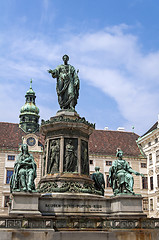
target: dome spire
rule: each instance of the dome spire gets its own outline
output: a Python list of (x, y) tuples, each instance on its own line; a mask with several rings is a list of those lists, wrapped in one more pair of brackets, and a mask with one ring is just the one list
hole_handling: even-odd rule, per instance
[(31, 77), (30, 83), (30, 87), (32, 90), (32, 79)]
[(35, 93), (32, 88), (32, 78), (30, 81), (30, 87), (28, 91), (27, 91), (25, 96), (26, 100), (24, 106), (23, 105), (20, 111), (20, 117), (19, 115), (20, 121), (20, 128), (22, 128), (26, 133), (37, 132), (35, 131), (39, 130), (39, 123), (38, 125), (39, 119), (39, 108), (36, 106), (35, 101), (36, 96)]

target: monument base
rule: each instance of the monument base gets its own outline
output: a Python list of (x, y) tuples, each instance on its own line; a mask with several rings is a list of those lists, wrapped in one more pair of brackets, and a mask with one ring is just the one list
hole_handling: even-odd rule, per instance
[(9, 215), (13, 215), (20, 216), (18, 215), (26, 216), (30, 215), (39, 216), (41, 215), (40, 211), (38, 209), (38, 203), (40, 195), (41, 194), (37, 193), (14, 192), (11, 194), (11, 198), (12, 200), (10, 205), (9, 214)]
[(83, 217), (90, 216), (107, 216), (110, 211), (110, 201), (105, 198), (101, 196), (97, 196), (92, 194), (72, 193), (64, 193), (66, 194), (58, 193), (46, 193), (41, 195), (39, 202), (39, 210), (41, 211), (42, 215), (47, 216), (53, 215), (54, 216), (85, 216)]
[(95, 216), (102, 217), (130, 217), (128, 218), (134, 217), (139, 218), (146, 217), (142, 210), (142, 197), (137, 195), (136, 196), (132, 195), (128, 195), (114, 196), (110, 198), (106, 198), (102, 196), (92, 195), (94, 194), (70, 193), (45, 193), (40, 196), (39, 202), (39, 210), (43, 216), (76, 216), (91, 217)]
[(140, 240), (159, 240), (159, 219), (156, 218), (152, 219), (144, 218), (136, 219), (135, 217), (130, 219), (128, 218), (122, 218), (118, 219), (114, 218), (94, 217), (90, 218), (78, 217), (51, 217), (46, 216), (44, 217), (28, 217), (23, 218), (21, 217), (0, 217), (0, 239), (5, 240), (15, 240), (19, 239), (28, 240), (52, 240), (75, 240), (94, 240), (98, 239), (103, 240)]
[(140, 195), (130, 195), (126, 194), (125, 196), (124, 194), (122, 195), (112, 196), (111, 199), (111, 215), (114, 216), (126, 216), (126, 215), (130, 217), (134, 217), (134, 216), (138, 215), (141, 217), (147, 217), (145, 216), (147, 215), (143, 214), (142, 205), (142, 196)]

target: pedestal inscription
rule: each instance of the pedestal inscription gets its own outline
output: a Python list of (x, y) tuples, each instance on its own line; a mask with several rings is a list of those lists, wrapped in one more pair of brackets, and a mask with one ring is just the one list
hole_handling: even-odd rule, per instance
[(86, 216), (90, 214), (101, 215), (105, 215), (105, 214), (110, 212), (110, 201), (105, 201), (104, 197), (97, 197), (94, 195), (91, 196), (87, 194), (81, 195), (83, 194), (72, 194), (74, 195), (68, 194), (64, 194), (66, 195), (60, 194), (44, 194), (40, 199), (40, 201), (39, 208), (43, 215), (82, 215)]

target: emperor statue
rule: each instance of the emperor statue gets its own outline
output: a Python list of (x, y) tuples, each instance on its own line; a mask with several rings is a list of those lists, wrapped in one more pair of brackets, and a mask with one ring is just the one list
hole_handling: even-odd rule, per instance
[(10, 191), (12, 192), (16, 191), (23, 192), (21, 191), (28, 192), (33, 192), (37, 191), (35, 189), (34, 179), (36, 178), (36, 164), (32, 155), (28, 151), (28, 146), (27, 144), (23, 144), (21, 147), (21, 152), (17, 157), (14, 167), (14, 172), (11, 178), (10, 185)]
[(131, 168), (129, 164), (126, 160), (122, 159), (123, 153), (123, 151), (119, 149), (116, 155), (118, 159), (114, 161), (113, 162), (113, 163), (109, 170), (109, 181), (114, 193), (114, 195), (123, 194), (131, 194), (135, 195), (134, 191), (133, 193), (133, 188), (134, 180), (132, 174), (133, 173), (136, 175), (142, 175), (140, 176), (144, 177), (144, 175), (139, 173), (140, 172), (135, 171)]
[(78, 71), (76, 72), (75, 68), (69, 64), (68, 65), (69, 57), (68, 55), (64, 55), (63, 58), (64, 64), (57, 66), (57, 68), (53, 70), (49, 69), (48, 72), (51, 73), (52, 77), (57, 79), (56, 89), (58, 97), (58, 101), (61, 109), (65, 109), (74, 111), (77, 103), (77, 101), (79, 94), (79, 84)]

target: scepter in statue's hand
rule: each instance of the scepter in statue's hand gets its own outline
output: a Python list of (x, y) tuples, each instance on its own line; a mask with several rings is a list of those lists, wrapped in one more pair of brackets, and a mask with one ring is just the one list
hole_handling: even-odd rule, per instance
[(50, 69), (46, 71), (48, 71), (48, 73), (52, 73), (54, 71)]
[(57, 70), (55, 68), (54, 70), (50, 69), (49, 68), (48, 73), (51, 73), (52, 77), (55, 78), (58, 76)]

